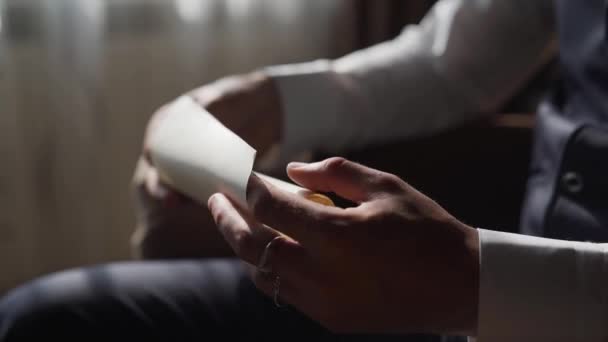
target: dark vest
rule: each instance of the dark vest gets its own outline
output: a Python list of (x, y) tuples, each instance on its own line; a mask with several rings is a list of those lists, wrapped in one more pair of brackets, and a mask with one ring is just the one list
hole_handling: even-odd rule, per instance
[(521, 223), (522, 233), (572, 240), (608, 242), (608, 0), (556, 0), (559, 41), (559, 59), (562, 77), (553, 94), (539, 108), (531, 170)]

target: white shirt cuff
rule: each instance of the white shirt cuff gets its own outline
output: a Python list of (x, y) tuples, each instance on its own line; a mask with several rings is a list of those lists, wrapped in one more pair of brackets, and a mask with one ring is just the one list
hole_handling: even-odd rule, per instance
[(606, 245), (578, 242), (561, 241), (485, 230), (480, 230), (480, 280), (478, 334), (477, 342), (524, 341), (608, 341), (608, 249)]

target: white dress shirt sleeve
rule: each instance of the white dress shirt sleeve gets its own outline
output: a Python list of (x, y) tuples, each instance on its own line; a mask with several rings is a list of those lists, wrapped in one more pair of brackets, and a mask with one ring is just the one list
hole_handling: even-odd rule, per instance
[(554, 55), (555, 47), (552, 0), (443, 0), (438, 2), (419, 24), (408, 26), (396, 39), (348, 55), (336, 60), (319, 60), (314, 62), (271, 67), (265, 70), (277, 81), (285, 112), (283, 143), (284, 151), (299, 152), (306, 149), (334, 152), (370, 144), (429, 134), (495, 110), (526, 82), (532, 75)]
[(563, 241), (483, 230), (480, 229), (480, 290), (479, 297), (478, 342), (527, 341), (583, 341), (587, 342), (608, 341), (608, 244), (599, 244)]

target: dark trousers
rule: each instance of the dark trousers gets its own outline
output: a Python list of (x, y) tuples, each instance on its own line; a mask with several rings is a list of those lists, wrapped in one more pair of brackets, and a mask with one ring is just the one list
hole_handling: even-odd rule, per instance
[(98, 341), (151, 341), (206, 341), (210, 340), (233, 341), (401, 341), (440, 341), (439, 337), (419, 335), (401, 336), (356, 336), (334, 335), (313, 321), (292, 309), (279, 309), (256, 289), (247, 277), (244, 267), (240, 262), (228, 260), (210, 261), (138, 262), (113, 264), (67, 271), (41, 278), (13, 291), (0, 301), (0, 341), (63, 341), (67, 340)]

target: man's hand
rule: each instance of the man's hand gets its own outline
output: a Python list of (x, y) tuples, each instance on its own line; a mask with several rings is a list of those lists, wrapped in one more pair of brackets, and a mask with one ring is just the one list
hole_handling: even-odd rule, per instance
[(261, 73), (256, 72), (250, 74), (228, 77), (194, 90), (190, 94), (198, 103), (221, 121), (227, 127), (245, 140), (262, 154), (280, 140), (282, 132), (283, 114), (278, 90), (273, 80)]
[(208, 210), (196, 202), (168, 188), (161, 183), (156, 170), (145, 158), (141, 158), (138, 162), (132, 183), (135, 203), (136, 221), (136, 229), (132, 237), (131, 242), (135, 256), (139, 258), (148, 259), (225, 257), (233, 255), (232, 251), (218, 232)]
[[(133, 181), (136, 205), (138, 227), (133, 239), (138, 254), (146, 258), (227, 256), (231, 252), (215, 228), (208, 210), (164, 185), (159, 180), (157, 171), (146, 156), (145, 137), (143, 155), (139, 162)], [(271, 80), (261, 73), (252, 73), (244, 75), (228, 77), (199, 88), (187, 93), (203, 107), (215, 116), (224, 124), (254, 146), (262, 154), (280, 140), (281, 135), (282, 115), (278, 91)], [(153, 116), (148, 127), (148, 133), (153, 129), (154, 121), (164, 115), (168, 115), (168, 104), (157, 111)]]
[(248, 191), (249, 208), (240, 208), (222, 194), (213, 195), (208, 203), (218, 227), (237, 255), (252, 265), (258, 264), (268, 242), (279, 236), (284, 236), (274, 241), (269, 263), (273, 276), (269, 277), (258, 271), (254, 275), (254, 282), (266, 294), (273, 296), (276, 276), (280, 277), (280, 298), (335, 332), (417, 332), (474, 334), (476, 330), (479, 262), (477, 231), (454, 218), (434, 202), (395, 176), (339, 158), (332, 158), (322, 162), (310, 164), (291, 163), (287, 170), (294, 181), (311, 190), (333, 193), (359, 204), (355, 207), (343, 209), (323, 206), (281, 191), (255, 178), (251, 179)]

